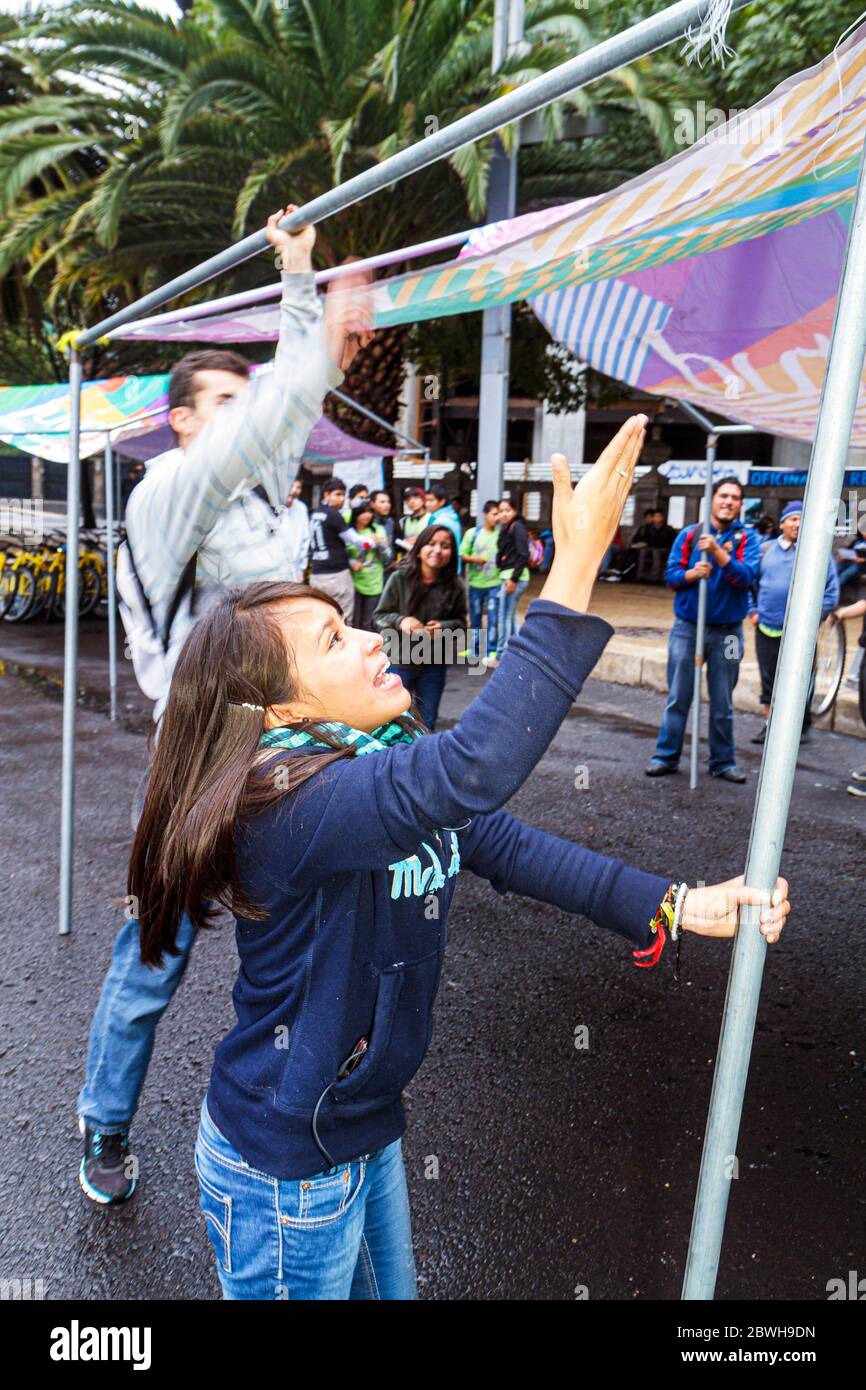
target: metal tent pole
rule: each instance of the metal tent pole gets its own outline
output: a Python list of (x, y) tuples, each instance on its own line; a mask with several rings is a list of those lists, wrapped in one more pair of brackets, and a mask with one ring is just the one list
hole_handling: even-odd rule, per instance
[[(478, 416), (477, 485), (479, 496), (498, 497), (502, 495), (507, 438), (512, 306), (507, 303), (487, 307), (482, 312), (482, 338)], [(496, 136), (490, 162), (488, 181), (487, 223), (513, 219), (517, 208), (518, 140), (511, 153), (507, 154), (500, 139)], [(496, 0), (494, 22), (492, 70), (494, 74), (523, 41), (525, 15), (523, 0)]]
[[(791, 587), (789, 592), (776, 679), (753, 816), (745, 872), (746, 883), (771, 890), (778, 874), (831, 548), (866, 351), (866, 153), (862, 155), (807, 482)], [(758, 928), (760, 908), (742, 907), (734, 946), (708, 1117), (682, 1296), (688, 1300), (710, 1300), (714, 1293), (752, 1043), (766, 947)]]
[[(707, 13), (707, 0), (682, 0), (598, 44), (588, 50), (409, 146), (301, 207), (280, 225), (292, 231), (311, 223), (317, 223), (507, 125), (681, 37), (689, 26), (702, 23)], [(86, 348), (119, 326), (154, 311), (173, 298), (200, 285), (266, 249), (268, 241), (262, 228), (78, 335), (76, 347)], [(731, 13), (740, 9), (751, 0), (731, 0)]]
[(105, 446), (105, 481), (107, 548), (107, 581), (109, 660), (110, 717), (113, 722), (117, 719), (117, 638), (116, 615), (116, 592), (114, 558), (114, 528), (115, 524), (114, 463), (111, 434), (107, 432)]
[(66, 544), (64, 663), (62, 731), (60, 884), (59, 931), (61, 935), (69, 934), (71, 927), (73, 872), (73, 834), (76, 706), (77, 700), (79, 518), (80, 502), (80, 457), (81, 359), (74, 348), (70, 354), (69, 379), (71, 417), (69, 463), (67, 474), (67, 521)]
[[(701, 683), (705, 641), (708, 579), (699, 580), (698, 607), (694, 664), (694, 675), (690, 756), (690, 789), (695, 790), (698, 782), (700, 745)], [(706, 475), (699, 531), (699, 535), (709, 531), (712, 497), (713, 475), (718, 435), (714, 432), (707, 434), (706, 449)]]
[(385, 429), (408, 446), (421, 452), (425, 448), (421, 443), (399, 429), (393, 424), (369, 408), (360, 404), (336, 388), (331, 388), (330, 393), (346, 405)]

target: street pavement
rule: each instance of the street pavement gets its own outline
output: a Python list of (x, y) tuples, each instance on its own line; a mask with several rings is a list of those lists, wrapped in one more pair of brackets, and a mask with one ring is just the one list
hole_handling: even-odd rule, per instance
[[(667, 951), (657, 971), (636, 971), (625, 943), (553, 908), (496, 891), (466, 873), (456, 892), (431, 1050), (407, 1093), (406, 1153), (421, 1296), (426, 1299), (641, 1299), (674, 1299), (679, 1296), (731, 945), (687, 938), (676, 984)], [(215, 1299), (220, 1294), (197, 1200), (192, 1146), (213, 1047), (233, 1021), (230, 993), (237, 963), (230, 925), (203, 933), (175, 1001), (161, 1024), (133, 1139), (143, 1176), (134, 1200), (119, 1210), (94, 1207), (79, 1191), (75, 1102), (82, 1075), (88, 1027), (123, 907), (132, 797), (147, 759), (141, 703), (122, 697), (127, 727), (112, 725), (104, 715), (105, 677), (95, 638), (83, 664), (90, 693), (78, 715), (74, 919), (71, 937), (57, 938), (61, 706), (57, 683), (0, 665), (0, 782), (4, 831), (0, 1036), (0, 1278), (41, 1278), (47, 1299)], [(795, 907), (782, 941), (768, 956), (718, 1289), (721, 1299), (826, 1299), (827, 1280), (865, 1272), (866, 1142), (863, 1006), (862, 883), (864, 804), (843, 793), (849, 769), (866, 762), (861, 741), (821, 732), (801, 752), (783, 864)], [(743, 870), (759, 764), (755, 716), (737, 715), (738, 759), (751, 778), (743, 787), (704, 780), (693, 795), (685, 774), (656, 781), (644, 778), (664, 697), (644, 689), (590, 680), (537, 770), (510, 805), (526, 821), (658, 872), (712, 883)], [(442, 715), (454, 721), (487, 677), (458, 672), (449, 677)]]

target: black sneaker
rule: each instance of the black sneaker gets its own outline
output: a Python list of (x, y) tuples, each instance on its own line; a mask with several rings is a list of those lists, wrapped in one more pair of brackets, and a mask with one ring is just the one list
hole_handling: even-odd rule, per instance
[(765, 743), (767, 730), (767, 725), (765, 722), (758, 734), (753, 737), (750, 741), (753, 744), (758, 745), (762, 745)]
[(84, 1192), (92, 1200), (101, 1204), (116, 1204), (128, 1200), (136, 1189), (135, 1162), (129, 1151), (128, 1130), (107, 1134), (80, 1118), (79, 1128), (84, 1137), (84, 1153), (79, 1172), (79, 1181)]
[(677, 771), (677, 767), (673, 766), (654, 760), (652, 760), (645, 769), (645, 775), (652, 777), (660, 777), (668, 775), (674, 775)]

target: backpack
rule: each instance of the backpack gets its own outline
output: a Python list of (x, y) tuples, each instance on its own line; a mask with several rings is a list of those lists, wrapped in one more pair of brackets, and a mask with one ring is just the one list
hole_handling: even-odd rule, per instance
[(530, 570), (537, 570), (541, 568), (544, 560), (544, 546), (540, 539), (534, 539), (530, 538), (528, 544), (529, 556), (528, 562)]
[(187, 563), (168, 607), (164, 624), (160, 630), (137, 570), (128, 536), (118, 546), (116, 574), (119, 611), (127, 637), (128, 650), (139, 686), (149, 699), (158, 700), (165, 692), (167, 682), (166, 661), (171, 640), (172, 626), (182, 603), (188, 596), (190, 614), (195, 610), (195, 580), (197, 555), (193, 555)]

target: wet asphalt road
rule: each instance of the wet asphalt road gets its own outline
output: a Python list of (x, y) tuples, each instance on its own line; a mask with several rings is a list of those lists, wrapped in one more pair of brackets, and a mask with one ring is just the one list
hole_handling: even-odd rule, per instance
[[(592, 1300), (675, 1299), (679, 1294), (730, 952), (727, 943), (686, 940), (679, 986), (666, 959), (655, 973), (634, 970), (625, 944), (560, 911), (495, 891), (467, 874), (456, 892), (432, 1049), (408, 1093), (407, 1158), (421, 1296), (430, 1299), (572, 1299), (582, 1285)], [(12, 673), (0, 677), (2, 823), (4, 831), (0, 1035), (0, 1278), (42, 1278), (47, 1298), (214, 1299), (219, 1292), (198, 1206), (191, 1149), (213, 1045), (232, 1022), (230, 994), (236, 963), (231, 929), (215, 929), (198, 942), (185, 980), (161, 1026), (134, 1136), (144, 1175), (135, 1199), (119, 1211), (96, 1208), (79, 1192), (75, 1107), (89, 1023), (122, 909), (131, 796), (145, 764), (145, 738), (113, 727), (93, 709), (80, 711), (74, 933), (61, 942), (56, 935), (61, 706)], [(866, 1103), (862, 881), (864, 804), (843, 794), (849, 768), (863, 761), (863, 743), (822, 733), (802, 753), (783, 868), (792, 882), (795, 909), (782, 943), (769, 952), (717, 1297), (825, 1299), (827, 1280), (866, 1270)], [(710, 882), (742, 871), (759, 760), (747, 742), (758, 721), (738, 715), (741, 765), (753, 775), (745, 788), (708, 782), (692, 797), (685, 775), (653, 782), (643, 777), (662, 701), (657, 694), (590, 681), (543, 762), (511, 804), (526, 820), (653, 870)], [(452, 677), (442, 713), (454, 719), (477, 688), (477, 677)], [(587, 1050), (573, 1046), (578, 1024), (590, 1030)], [(588, 787), (575, 789), (576, 767), (588, 769)]]

